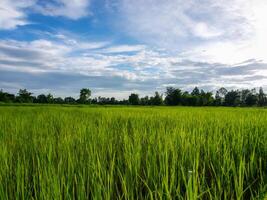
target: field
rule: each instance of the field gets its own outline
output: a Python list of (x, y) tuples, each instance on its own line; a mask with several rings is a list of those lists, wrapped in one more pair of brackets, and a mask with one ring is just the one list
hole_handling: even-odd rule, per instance
[(0, 199), (131, 199), (263, 199), (267, 188), (267, 110), (252, 108), (208, 108), (168, 107), (78, 107), (48, 106), (0, 106)]

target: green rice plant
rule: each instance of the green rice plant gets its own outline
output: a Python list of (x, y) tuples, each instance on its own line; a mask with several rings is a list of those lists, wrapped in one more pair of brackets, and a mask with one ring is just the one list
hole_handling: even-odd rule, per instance
[(32, 106), (0, 106), (0, 199), (131, 199), (240, 199), (264, 199), (267, 187), (267, 110), (254, 108), (215, 108), (167, 107), (118, 107)]

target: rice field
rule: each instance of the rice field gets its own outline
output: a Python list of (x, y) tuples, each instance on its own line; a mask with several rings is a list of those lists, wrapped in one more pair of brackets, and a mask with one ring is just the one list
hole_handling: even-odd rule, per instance
[(0, 199), (113, 199), (217, 199), (264, 199), (267, 190), (267, 110), (254, 108), (201, 108), (179, 107), (69, 107), (57, 106), (0, 106)]

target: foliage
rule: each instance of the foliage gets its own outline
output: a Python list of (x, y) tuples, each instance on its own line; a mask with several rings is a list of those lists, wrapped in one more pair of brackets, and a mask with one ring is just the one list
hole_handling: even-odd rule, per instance
[(70, 104), (75, 104), (76, 102), (76, 100), (72, 97), (66, 97), (64, 100), (65, 103)]
[(181, 98), (182, 94), (181, 90), (177, 88), (169, 87), (167, 87), (165, 102), (168, 105), (180, 105), (182, 100)]
[(134, 93), (133, 93), (129, 96), (129, 100), (128, 100), (131, 105), (138, 105), (139, 103), (139, 95)]
[(32, 96), (32, 94), (25, 89), (19, 91), (18, 96), (4, 92), (0, 89), (0, 102), (13, 103), (11, 102), (26, 103), (31, 103), (54, 104), (88, 104), (111, 105), (142, 105), (147, 106), (152, 105), (159, 106), (161, 105), (174, 106), (230, 106), (235, 107), (240, 106), (244, 107), (257, 106), (267, 106), (267, 98), (262, 88), (260, 88), (258, 94), (256, 89), (231, 90), (229, 91), (223, 87), (216, 91), (214, 96), (212, 92), (207, 92), (197, 87), (194, 88), (191, 93), (187, 91), (182, 91), (181, 89), (172, 87), (166, 87), (165, 98), (159, 92), (155, 92), (154, 96), (147, 96), (139, 98), (139, 95), (135, 93), (131, 94), (128, 99), (118, 100), (114, 97), (101, 97), (90, 99), (91, 93), (91, 89), (84, 88), (80, 90), (80, 97), (76, 99), (72, 97), (66, 97), (64, 100), (60, 97), (54, 98), (52, 94), (44, 95), (46, 94), (41, 94), (36, 97)]
[(34, 93), (29, 92), (25, 89), (20, 89), (18, 93), (18, 95), (16, 99), (17, 102), (24, 103), (32, 103), (34, 98), (33, 98), (32, 94)]
[(15, 102), (15, 95), (4, 92), (1, 90), (0, 91), (0, 102), (7, 102), (5, 103)]
[(88, 102), (90, 95), (91, 97), (91, 90), (87, 88), (84, 88), (80, 90), (80, 95), (79, 102), (82, 103), (90, 103)]

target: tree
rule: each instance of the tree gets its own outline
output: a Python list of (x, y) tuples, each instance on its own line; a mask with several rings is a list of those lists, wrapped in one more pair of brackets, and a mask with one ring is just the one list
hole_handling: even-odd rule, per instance
[(86, 103), (91, 95), (91, 90), (86, 88), (84, 88), (80, 90), (80, 94), (79, 103)]
[(228, 92), (226, 88), (223, 87), (218, 90), (219, 94), (223, 99), (227, 93)]
[(91, 100), (92, 105), (93, 104), (97, 104), (98, 102), (97, 98), (95, 96), (95, 98)]
[(60, 97), (56, 98), (54, 98), (54, 103), (59, 104), (63, 104), (64, 102), (64, 100)]
[(129, 97), (129, 103), (132, 105), (138, 105), (139, 103), (139, 95), (134, 93), (132, 93)]
[(240, 92), (237, 90), (232, 90), (226, 94), (225, 97), (225, 105), (230, 106), (239, 106), (240, 104)]
[(17, 101), (21, 103), (32, 103), (33, 101), (33, 97), (31, 95), (34, 93), (29, 92), (25, 89), (20, 89), (18, 93)]
[(247, 105), (247, 101), (246, 103), (248, 97), (251, 93), (252, 92), (248, 89), (243, 89), (242, 91), (241, 89), (240, 96), (240, 102), (242, 106), (246, 106)]
[(107, 104), (112, 105), (118, 104), (118, 102), (115, 98), (115, 97), (108, 98), (99, 96), (96, 100), (96, 98), (92, 100), (93, 105), (94, 104), (107, 105)]
[(66, 97), (64, 100), (65, 103), (70, 104), (75, 104), (76, 102), (76, 100), (72, 97)]
[(50, 103), (54, 103), (54, 99), (52, 94), (49, 93), (48, 95), (42, 94), (38, 95), (34, 102), (35, 103), (44, 103), (42, 104)]
[(151, 104), (154, 105), (162, 105), (163, 104), (163, 100), (162, 95), (161, 95), (157, 92), (156, 91), (154, 97), (151, 98)]
[(150, 100), (148, 96), (144, 96), (146, 97), (142, 97), (140, 100), (140, 104), (143, 105), (150, 105)]
[(188, 91), (186, 91), (182, 93), (181, 100), (181, 104), (184, 106), (189, 106), (190, 104), (191, 93), (190, 95)]
[(215, 99), (214, 104), (215, 106), (219, 106), (222, 105), (222, 98), (220, 96), (218, 91), (216, 91)]
[(38, 95), (36, 99), (36, 103), (48, 103), (47, 96), (43, 94), (39, 94), (41, 95)]
[(202, 89), (201, 92), (199, 96), (199, 105), (202, 106), (209, 106), (213, 104), (214, 100), (214, 99), (211, 92), (204, 92)]
[(200, 95), (200, 91), (199, 91), (198, 87), (196, 87), (192, 90), (191, 95), (195, 96), (199, 96)]
[(199, 87), (195, 87), (192, 91), (191, 93), (192, 99), (192, 106), (201, 106), (200, 97), (200, 92), (198, 88)]
[(182, 93), (180, 89), (178, 89), (171, 87), (167, 87), (166, 95), (165, 100), (166, 105), (170, 105), (172, 106), (176, 105), (180, 105), (182, 101)]
[(15, 100), (15, 95), (14, 94), (10, 94), (6, 92), (3, 92), (1, 89), (0, 91), (0, 102), (4, 102), (8, 103), (16, 101)]
[(221, 87), (217, 92), (216, 90), (215, 101), (216, 102), (214, 102), (216, 106), (219, 106), (224, 104), (225, 96), (227, 93), (227, 89), (226, 89), (223, 87)]
[(265, 106), (267, 102), (265, 93), (264, 92), (262, 88), (263, 87), (260, 87), (258, 97), (258, 105), (261, 106)]
[(257, 105), (258, 99), (256, 95), (251, 92), (247, 95), (247, 96), (245, 100), (246, 107), (247, 106), (253, 106)]
[(47, 99), (48, 104), (49, 103), (53, 103), (54, 102), (54, 98), (52, 94), (49, 93), (46, 97)]

